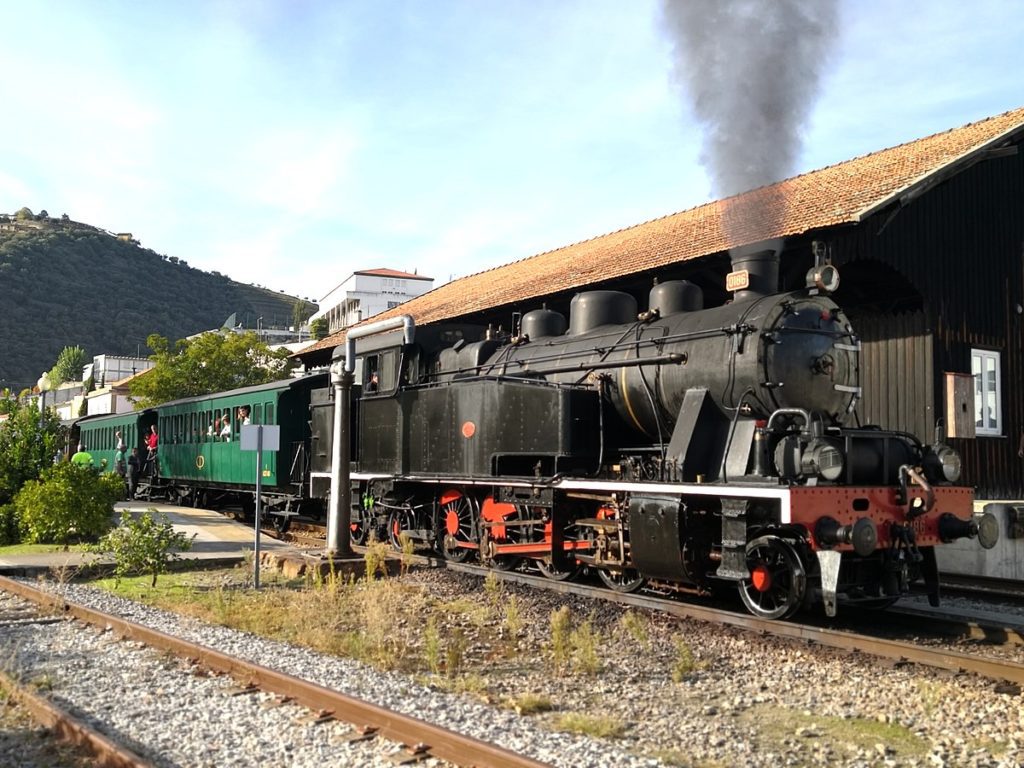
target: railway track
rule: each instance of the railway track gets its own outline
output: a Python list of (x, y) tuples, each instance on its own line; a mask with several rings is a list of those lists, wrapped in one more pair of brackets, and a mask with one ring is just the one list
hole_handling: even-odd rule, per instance
[[(131, 695), (137, 692), (126, 684), (119, 706), (129, 711), (146, 707), (145, 699), (165, 693), (176, 684), (166, 679), (169, 666), (188, 684), (209, 674), (228, 675), (238, 682), (230, 691), (223, 685), (197, 696), (194, 691), (172, 692), (163, 706), (180, 708), (179, 698), (190, 700), (196, 719), (204, 716), (199, 703), (214, 708), (241, 709), (243, 718), (248, 707), (235, 703), (242, 697), (261, 695), (261, 715), (249, 714), (255, 720), (264, 718), (266, 705), (304, 707), (306, 727), (339, 721), (352, 725), (344, 750), (332, 758), (336, 764), (372, 765), (365, 742), (379, 738), (396, 744), (387, 764), (431, 760), (433, 765), (468, 765), (501, 768), (538, 768), (544, 764), (462, 734), (378, 706), (118, 617), (71, 603), (23, 583), (0, 577), (0, 588), (10, 596), (4, 602), (5, 619), (0, 622), (0, 630), (10, 647), (29, 644), (28, 634), (44, 634), (66, 629), (66, 622), (54, 616), (73, 618), (99, 630), (79, 632), (75, 655), (88, 660), (88, 675), (97, 675), (98, 658), (107, 653), (124, 651), (124, 646), (141, 645), (159, 651), (148, 661), (156, 668), (141, 674), (147, 683), (138, 702)], [(87, 725), (85, 721), (107, 722), (103, 709), (81, 716), (58, 712), (52, 701), (65, 698), (64, 686), (49, 681), (50, 694), (45, 700), (12, 682), (29, 706), (59, 734), (75, 734), (76, 743), (93, 752), (98, 764), (120, 766), (161, 764), (159, 758), (167, 745), (146, 735), (144, 729), (126, 729), (123, 724)], [(163, 653), (188, 662), (182, 665), (169, 665)], [(38, 680), (41, 672), (25, 670), (23, 674)], [(79, 699), (67, 709), (87, 708)], [(116, 644), (112, 639), (134, 641)], [(71, 725), (77, 717), (83, 724)], [(74, 673), (64, 666), (63, 674)]]
[[(1004, 668), (998, 660), (988, 661), (971, 654), (960, 654), (955, 651), (921, 648), (921, 638), (958, 638), (992, 645), (1024, 646), (1024, 620), (1015, 622), (995, 614), (945, 607), (940, 610), (903, 604), (879, 612), (853, 609), (827, 624), (782, 622), (759, 619), (746, 613), (678, 601), (650, 594), (621, 593), (572, 581), (563, 582), (520, 571), (506, 571), (450, 561), (430, 555), (414, 555), (414, 561), (483, 577), (493, 573), (497, 578), (534, 587), (616, 602), (623, 605), (660, 611), (683, 618), (710, 621), (762, 633), (800, 639), (824, 646), (867, 653), (900, 661), (909, 661), (951, 671), (970, 671), (983, 676), (1019, 684), (1024, 683), (1024, 668), (1011, 662)], [(948, 585), (951, 592), (986, 597), (1007, 595), (1006, 584), (973, 586), (968, 580), (951, 578)], [(323, 544), (327, 528), (315, 523), (303, 523), (288, 530), (296, 541)], [(860, 633), (866, 623), (873, 625), (878, 633), (890, 637), (876, 637)], [(919, 638), (913, 642), (903, 642), (891, 637), (897, 634), (905, 636), (909, 632)], [(1023, 599), (1024, 592), (1009, 592)], [(885, 623), (876, 622), (879, 616), (885, 616)], [(356, 546), (356, 551), (365, 552), (365, 548)]]
[[(947, 671), (973, 673), (999, 682), (1017, 686), (1024, 685), (1024, 665), (1012, 660), (980, 656), (939, 647), (924, 647), (917, 641), (904, 641), (864, 634), (848, 629), (839, 629), (806, 623), (769, 621), (746, 614), (713, 607), (675, 601), (645, 594), (615, 592), (606, 588), (589, 586), (578, 582), (561, 582), (526, 573), (496, 570), (474, 565), (445, 562), (449, 569), (483, 578), (493, 574), (500, 580), (651, 610), (690, 620), (705, 621), (738, 628), (764, 635), (771, 635), (844, 651), (868, 654), (902, 663), (908, 662)], [(968, 633), (977, 632), (995, 642), (1001, 642), (1002, 637), (1020, 639), (1024, 627), (980, 626), (967, 619), (951, 619), (936, 616), (932, 631), (941, 632), (957, 628)], [(915, 627), (918, 634), (928, 630), (921, 615), (908, 614), (908, 619), (916, 622)]]

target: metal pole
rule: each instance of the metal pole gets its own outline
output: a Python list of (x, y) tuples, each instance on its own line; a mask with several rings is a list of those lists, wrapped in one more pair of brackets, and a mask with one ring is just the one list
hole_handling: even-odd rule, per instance
[(39, 426), (42, 431), (45, 427), (45, 389), (40, 389), (40, 419)]
[(350, 442), (350, 396), (356, 360), (355, 339), (402, 327), (404, 344), (412, 344), (415, 326), (412, 316), (402, 315), (349, 330), (346, 335), (345, 346), (336, 347), (332, 356), (331, 379), (334, 386), (335, 402), (332, 451), (332, 466), (330, 500), (328, 524), (327, 555), (352, 556), (350, 533), (351, 513)]
[(353, 376), (345, 370), (339, 376), (333, 376), (335, 400), (332, 447), (332, 472), (330, 506), (328, 518), (328, 531), (327, 554), (332, 555), (348, 556), (352, 554), (350, 541), (351, 501), (350, 475), (349, 470), (350, 454), (349, 443), (350, 437), (346, 422), (350, 417), (350, 405), (349, 400)]
[(338, 531), (339, 537), (337, 553), (343, 557), (352, 556), (351, 541), (351, 481), (350, 474), (351, 452), (351, 406), (350, 397), (354, 375), (347, 371), (343, 374), (340, 389), (341, 399), (338, 410), (342, 427), (339, 455), (340, 470), (339, 519)]
[(257, 427), (256, 473), (255, 494), (255, 521), (254, 566), (254, 586), (255, 590), (260, 590), (260, 544), (261, 492), (262, 460), (263, 430), (262, 425)]

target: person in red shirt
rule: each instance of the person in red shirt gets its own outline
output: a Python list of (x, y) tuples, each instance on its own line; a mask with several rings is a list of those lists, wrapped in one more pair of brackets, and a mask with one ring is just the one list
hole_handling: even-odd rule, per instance
[(150, 432), (146, 437), (145, 440), (148, 451), (146, 459), (146, 469), (150, 475), (156, 475), (156, 461), (158, 442), (158, 437), (157, 430), (155, 425), (151, 425)]

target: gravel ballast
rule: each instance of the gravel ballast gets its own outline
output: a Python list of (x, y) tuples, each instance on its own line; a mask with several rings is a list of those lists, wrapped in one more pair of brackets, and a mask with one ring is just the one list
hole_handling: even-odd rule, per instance
[[(627, 631), (622, 608), (562, 595), (506, 586), (503, 599), (515, 595), (522, 613), (521, 658), (514, 664), (487, 664), (489, 649), (470, 646), (467, 652), (484, 684), (476, 695), (449, 693), (417, 676), (385, 671), (151, 608), (81, 584), (51, 585), (69, 599), (432, 722), (470, 734), (556, 766), (811, 766), (815, 765), (1008, 767), (1024, 765), (1024, 717), (1020, 692), (1004, 692), (992, 681), (888, 663), (705, 624), (687, 623), (659, 614), (636, 614), (629, 618), (638, 631)], [(296, 726), (302, 714), (291, 707), (263, 707), (265, 694), (230, 697), (236, 705), (205, 706), (207, 701), (225, 701), (218, 689), (234, 684), (219, 678), (179, 674), (181, 663), (69, 623), (53, 626), (50, 639), (34, 646), (9, 627), (3, 630), (10, 663), (50, 678), (53, 693), (118, 728), (133, 729), (151, 718), (167, 765), (366, 765), (387, 764), (382, 744), (361, 745), (366, 753), (345, 753), (348, 725)], [(597, 670), (553, 669), (540, 651), (550, 639), (550, 615), (567, 604), (577, 624), (588, 617), (599, 640)], [(441, 597), (486, 599), (479, 581), (436, 569), (407, 574), (403, 581)], [(618, 737), (603, 740), (555, 730), (572, 713), (617, 724)], [(522, 717), (507, 705), (529, 695), (549, 701), (554, 711)], [(94, 653), (83, 650), (84, 638), (102, 643), (112, 660), (102, 671)], [(140, 688), (152, 706), (124, 707), (126, 692)], [(422, 626), (405, 628), (409, 645), (422, 642)], [(187, 680), (183, 690), (162, 677), (162, 671)]]

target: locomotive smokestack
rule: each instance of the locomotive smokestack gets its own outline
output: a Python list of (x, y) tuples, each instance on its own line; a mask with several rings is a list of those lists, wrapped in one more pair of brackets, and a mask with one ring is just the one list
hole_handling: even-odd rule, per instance
[(727, 278), (727, 289), (735, 292), (735, 301), (743, 301), (776, 293), (778, 289), (779, 276), (779, 254), (782, 244), (781, 240), (769, 243), (767, 249), (764, 243), (735, 249), (730, 252), (731, 257), (732, 271)]

